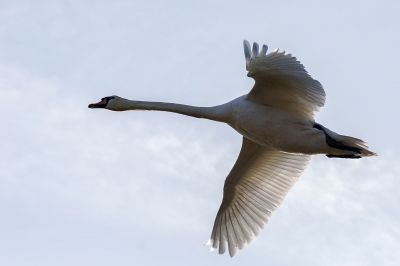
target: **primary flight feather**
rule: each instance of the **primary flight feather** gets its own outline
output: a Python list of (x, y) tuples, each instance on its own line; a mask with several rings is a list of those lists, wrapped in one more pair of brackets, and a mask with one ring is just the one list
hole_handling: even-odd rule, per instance
[(315, 112), (325, 104), (325, 93), (321, 84), (310, 76), (303, 65), (293, 56), (277, 50), (267, 54), (268, 47), (263, 45), (260, 52), (256, 42), (251, 49), (249, 41), (244, 41), (244, 50), (246, 62), (247, 75), (255, 80), (255, 84), (249, 93), (224, 104), (210, 107), (199, 107), (180, 104), (160, 102), (134, 101), (115, 96), (104, 97), (99, 103), (90, 104), (88, 108), (102, 108), (114, 111), (141, 110), (153, 110), (173, 112), (199, 118), (203, 118), (226, 123), (243, 136), (242, 147), (236, 162), (225, 180), (222, 203), (217, 213), (209, 242), (212, 248), (222, 254), (228, 249), (231, 257), (258, 234), (273, 212), (281, 203), (306, 166), (312, 154), (324, 154), (330, 158), (349, 158), (354, 159), (377, 154), (368, 150), (367, 144), (359, 139), (338, 134), (315, 122), (313, 117)]

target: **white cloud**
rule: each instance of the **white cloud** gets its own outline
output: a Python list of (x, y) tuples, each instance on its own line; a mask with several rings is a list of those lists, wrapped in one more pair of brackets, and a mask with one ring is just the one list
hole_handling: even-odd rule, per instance
[[(65, 97), (65, 90), (58, 80), (46, 80), (15, 68), (3, 68), (1, 84), (7, 101), (1, 107), (13, 116), (3, 116), (2, 121), (7, 130), (1, 133), (1, 138), (6, 140), (1, 163), (0, 193), (2, 201), (8, 203), (10, 207), (31, 210), (24, 214), (39, 222), (44, 217), (55, 223), (48, 230), (81, 230), (61, 223), (62, 218), (76, 224), (88, 219), (96, 222), (96, 226), (122, 224), (130, 230), (134, 227), (154, 237), (159, 234), (188, 235), (200, 245), (208, 238), (214, 217), (222, 196), (223, 180), (233, 164), (241, 138), (221, 141), (218, 137), (206, 134), (198, 135), (198, 129), (203, 127), (202, 123), (182, 131), (187, 120), (172, 119), (167, 123), (149, 123), (138, 114), (116, 113), (88, 109), (74, 96)], [(258, 257), (266, 255), (272, 261), (290, 265), (302, 258), (303, 262), (328, 265), (374, 265), (379, 262), (385, 265), (393, 265), (398, 258), (394, 251), (399, 245), (398, 215), (395, 204), (400, 200), (396, 190), (400, 168), (391, 163), (396, 156), (384, 154), (380, 157), (360, 160), (335, 160), (317, 157), (290, 193), (283, 205), (273, 216), (264, 233), (235, 259), (239, 262), (253, 256)], [(18, 219), (12, 211), (7, 210), (4, 223), (13, 223)], [(22, 222), (27, 229), (36, 230), (38, 224)], [(167, 242), (168, 236), (164, 236), (157, 241)], [(180, 243), (172, 242), (170, 246), (181, 247)], [(15, 232), (18, 228), (9, 225), (8, 229)], [(282, 250), (287, 245), (289, 250)], [(204, 128), (210, 127), (206, 122)]]
[(289, 265), (297, 262), (299, 257), (313, 265), (396, 265), (400, 258), (393, 250), (400, 246), (398, 224), (400, 217), (396, 204), (400, 199), (396, 189), (399, 185), (400, 168), (391, 163), (394, 157), (383, 157), (359, 160), (338, 160), (315, 157), (309, 168), (289, 194), (283, 205), (272, 218), (263, 235), (263, 242), (259, 244), (262, 249), (277, 252), (272, 256), (277, 258), (283, 255), (273, 240), (279, 239), (279, 247), (287, 247), (284, 261)]
[[(7, 196), (13, 199), (23, 198), (28, 201), (40, 201), (52, 197), (54, 201), (85, 209), (103, 216), (115, 216), (120, 219), (134, 219), (138, 216), (147, 217), (137, 223), (147, 224), (149, 219), (153, 220), (152, 226), (182, 228), (187, 222), (177, 219), (177, 214), (171, 215), (178, 208), (186, 208), (193, 220), (198, 218), (198, 213), (191, 210), (190, 202), (199, 199), (198, 204), (205, 201), (190, 195), (185, 189), (206, 185), (210, 176), (216, 175), (216, 169), (225, 154), (219, 150), (211, 154), (204, 149), (211, 148), (212, 144), (205, 145), (193, 138), (191, 129), (178, 136), (175, 125), (151, 125), (142, 120), (127, 118), (127, 114), (120, 114), (89, 110), (73, 97), (65, 98), (62, 87), (55, 81), (43, 80), (17, 70), (3, 69), (4, 77), (9, 77), (1, 81), (7, 96), (7, 103), (1, 107), (8, 112), (13, 112), (12, 116), (3, 117), (3, 124), (7, 125), (8, 131), (0, 133), (3, 139), (11, 138), (5, 146), (2, 171), (1, 188)], [(177, 198), (171, 199), (170, 194), (180, 190)], [(160, 215), (166, 218), (160, 220)]]

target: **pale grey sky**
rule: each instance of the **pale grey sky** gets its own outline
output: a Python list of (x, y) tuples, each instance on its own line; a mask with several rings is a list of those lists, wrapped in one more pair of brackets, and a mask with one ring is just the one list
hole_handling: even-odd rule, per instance
[[(399, 1), (214, 1), (0, 1), (0, 117), (1, 121), (0, 142), (0, 264), (9, 266), (54, 265), (365, 265), (397, 265), (400, 261), (400, 212), (397, 205), (400, 200), (400, 167), (398, 163), (399, 100), (398, 49), (400, 45)], [(321, 81), (327, 93), (327, 103), (316, 119), (336, 131), (365, 139), (380, 157), (358, 160), (336, 160), (317, 155), (258, 238), (233, 258), (209, 253), (204, 244), (208, 239), (222, 195), (223, 180), (233, 165), (240, 147), (241, 137), (225, 125), (166, 113), (144, 112), (118, 113), (87, 109), (87, 104), (102, 97), (115, 94), (132, 99), (167, 101), (199, 105), (219, 104), (248, 92), (253, 82), (246, 77), (242, 47), (243, 39), (267, 44), (273, 49), (279, 47), (297, 56), (313, 77)]]

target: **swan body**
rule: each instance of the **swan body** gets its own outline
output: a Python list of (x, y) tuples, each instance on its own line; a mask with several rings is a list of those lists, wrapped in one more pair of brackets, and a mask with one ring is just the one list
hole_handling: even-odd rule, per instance
[(313, 154), (324, 154), (328, 157), (347, 158), (355, 159), (376, 154), (368, 150), (366, 143), (359, 139), (338, 134), (315, 122), (313, 117), (318, 108), (323, 106), (325, 101), (325, 93), (320, 83), (309, 75), (302, 64), (294, 57), (278, 50), (267, 54), (268, 47), (264, 45), (260, 51), (258, 44), (254, 43), (252, 49), (248, 42), (244, 41), (247, 75), (255, 79), (255, 85), (249, 93), (224, 104), (210, 107), (199, 107), (180, 104), (159, 102), (134, 101), (115, 96), (104, 97), (99, 103), (90, 104), (88, 108), (102, 108), (114, 111), (145, 110), (168, 111), (199, 118), (203, 118), (226, 123), (243, 136), (242, 147), (237, 160), (227, 177), (224, 186), (223, 200), (216, 216), (209, 244), (221, 254), (228, 250), (231, 256), (254, 238), (268, 220), (271, 214), (281, 203), (289, 190), (301, 174)]
[[(283, 151), (295, 153), (311, 154), (328, 153), (330, 147), (326, 144), (324, 133), (312, 127), (313, 121), (296, 115), (286, 111), (264, 105), (258, 104), (246, 99), (246, 96), (242, 96), (228, 103), (228, 112), (232, 114), (229, 120), (228, 124), (246, 138), (262, 146), (270, 146)], [(299, 143), (299, 139), (304, 140)]]

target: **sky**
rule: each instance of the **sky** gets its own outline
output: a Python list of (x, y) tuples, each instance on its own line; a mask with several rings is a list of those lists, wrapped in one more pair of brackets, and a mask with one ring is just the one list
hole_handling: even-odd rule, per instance
[[(8, 1), (0, 0), (0, 213), (0, 265), (16, 266), (77, 265), (339, 265), (397, 265), (400, 261), (400, 212), (398, 207), (400, 182), (398, 105), (400, 81), (398, 71), (400, 36), (399, 1), (121, 1)], [(206, 246), (222, 196), (223, 183), (239, 152), (242, 137), (226, 125), (168, 113), (146, 112), (113, 112), (87, 109), (87, 105), (105, 96), (114, 95), (137, 100), (166, 101), (205, 106), (220, 104), (247, 93), (254, 82), (246, 76), (242, 42), (244, 38), (288, 51), (300, 59), (311, 75), (322, 83), (327, 94), (326, 106), (315, 116), (318, 122), (337, 132), (365, 139), (379, 156), (357, 160), (328, 159), (324, 156), (314, 156), (309, 166), (257, 239), (232, 258), (211, 253)]]

